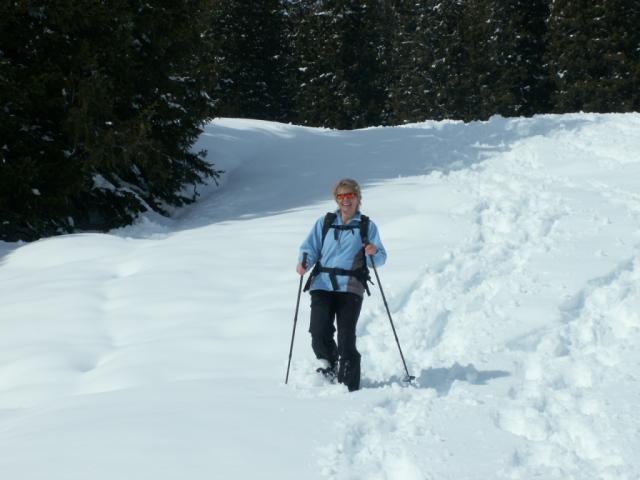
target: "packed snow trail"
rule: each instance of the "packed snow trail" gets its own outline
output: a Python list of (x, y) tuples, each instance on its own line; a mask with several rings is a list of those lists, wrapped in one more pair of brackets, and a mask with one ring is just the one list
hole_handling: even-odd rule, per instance
[[(148, 214), (139, 225), (106, 235), (76, 235), (44, 240), (25, 246), (1, 244), (0, 285), (0, 468), (10, 479), (231, 478), (429, 479), (639, 479), (640, 417), (637, 413), (640, 317), (640, 115), (588, 115), (582, 114), (464, 123), (440, 122), (343, 132), (243, 120), (219, 120), (208, 126), (199, 143), (227, 171), (221, 188), (204, 188), (202, 200), (168, 220)], [(312, 373), (315, 365), (308, 338), (308, 296), (302, 299), (289, 386), (283, 386), (298, 277), (293, 272), (297, 248), (314, 221), (333, 206), (328, 194), (335, 179), (352, 175), (364, 185), (364, 212), (377, 222), (390, 259), (379, 272), (410, 372), (417, 376), (415, 387), (402, 387), (404, 370), (377, 285), (365, 301), (358, 329), (358, 345), (363, 357), (363, 390), (349, 395), (341, 385), (326, 385)]]
[[(345, 442), (334, 447), (327, 465), (343, 465), (344, 478), (489, 478), (606, 479), (637, 478), (638, 464), (628, 443), (638, 447), (639, 422), (631, 399), (639, 393), (637, 382), (638, 356), (632, 351), (640, 339), (639, 226), (640, 196), (625, 188), (629, 178), (615, 175), (618, 166), (627, 166), (638, 177), (637, 121), (628, 128), (606, 137), (598, 126), (524, 140), (483, 163), (440, 179), (440, 189), (464, 193), (464, 198), (450, 210), (455, 217), (465, 217), (466, 228), (455, 248), (448, 250), (434, 267), (426, 262), (419, 277), (396, 306), (396, 315), (403, 320), (407, 356), (413, 359), (413, 370), (428, 366), (419, 379), (451, 403), (453, 382), (460, 382), (452, 411), (463, 401), (479, 418), (492, 419), (496, 427), (517, 437), (501, 458), (490, 452), (481, 455), (487, 462), (470, 473), (461, 468), (472, 450), (477, 456), (493, 426), (472, 420), (464, 436), (473, 438), (471, 450), (435, 449), (432, 442), (450, 443), (449, 425), (438, 430), (433, 406), (441, 399), (421, 392), (410, 392), (345, 425)], [(365, 334), (361, 338), (371, 376), (381, 379), (389, 375), (394, 354), (378, 312), (367, 317)], [(505, 396), (473, 394), (473, 385), (508, 376)], [(631, 380), (631, 394), (622, 399), (610, 393)], [(573, 163), (583, 163), (573, 171), (586, 177), (578, 180), (561, 172)], [(589, 144), (589, 155), (557, 147)], [(426, 191), (433, 188), (433, 177), (422, 181)], [(332, 475), (342, 478), (335, 466)], [(378, 358), (386, 351), (386, 363)]]

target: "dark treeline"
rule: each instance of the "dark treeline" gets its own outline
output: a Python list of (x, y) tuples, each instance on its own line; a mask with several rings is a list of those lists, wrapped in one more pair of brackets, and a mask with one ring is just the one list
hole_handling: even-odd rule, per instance
[(168, 208), (194, 201), (196, 184), (218, 174), (199, 153), (191, 153), (190, 147), (199, 134), (202, 121), (214, 115), (213, 101), (209, 95), (215, 85), (215, 77), (211, 68), (214, 42), (213, 0), (164, 2), (157, 0), (0, 0), (0, 240), (32, 240), (41, 236), (80, 230), (105, 230), (130, 223), (139, 213), (150, 208), (164, 214)]
[(640, 106), (640, 28), (640, 2), (620, 0), (465, 0), (381, 1), (317, 0), (263, 1), (259, 7), (247, 8), (247, 2), (228, 0), (222, 8), (225, 54), (220, 57), (218, 88), (221, 114), (285, 121), (306, 125), (349, 129), (375, 125), (391, 125), (430, 119), (484, 120), (492, 115), (525, 116), (542, 113), (637, 111)]
[(621, 0), (441, 0), (410, 1), (286, 0), (191, 0), (180, 2), (115, 0), (1, 1), (0, 13), (0, 239), (17, 240), (83, 229), (104, 230), (131, 222), (139, 212), (150, 209), (166, 214), (167, 208), (194, 201), (199, 183), (221, 174), (189, 148), (205, 121), (215, 116), (246, 117), (344, 129), (446, 118), (468, 120), (486, 119), (492, 115), (525, 116), (541, 113), (639, 111), (640, 99), (640, 2)]

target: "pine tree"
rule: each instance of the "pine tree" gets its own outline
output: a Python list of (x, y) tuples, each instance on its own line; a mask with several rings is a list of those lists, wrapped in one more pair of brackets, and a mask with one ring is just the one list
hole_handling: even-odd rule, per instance
[(4, 144), (0, 149), (0, 238), (30, 240), (40, 236), (72, 231), (77, 228), (103, 230), (130, 223), (138, 213), (150, 208), (167, 214), (167, 207), (192, 202), (196, 194), (187, 194), (184, 189), (218, 173), (198, 154), (189, 150), (199, 131), (200, 123), (212, 114), (212, 103), (205, 93), (212, 79), (210, 67), (202, 62), (208, 49), (210, 1), (202, 0), (165, 6), (164, 2), (115, 0), (109, 4), (96, 0), (61, 0), (55, 3), (43, 1), (4, 2), (0, 8), (0, 102), (3, 113), (0, 129)]
[(329, 34), (331, 18), (330, 12), (326, 11), (324, 3), (313, 0), (296, 0), (291, 2), (288, 11), (293, 26), (291, 30), (291, 38), (296, 66), (294, 83), (295, 87), (294, 100), (295, 122), (305, 125), (316, 126), (331, 126), (338, 122), (333, 117), (335, 110), (332, 106), (337, 103), (334, 86), (335, 82), (335, 74), (328, 59), (333, 55), (333, 42), (328, 41), (333, 37)]
[(466, 40), (469, 36), (470, 19), (464, 2), (460, 0), (443, 0), (445, 1), (432, 2), (428, 20), (431, 26), (425, 37), (425, 42), (430, 48), (433, 61), (430, 67), (429, 76), (433, 83), (433, 89), (428, 92), (426, 111), (428, 118), (439, 119), (459, 119), (470, 120), (475, 119), (473, 104), (473, 99), (478, 93), (476, 89), (477, 81), (474, 77), (471, 70), (470, 51)]
[(388, 92), (388, 107), (391, 123), (399, 124), (420, 121), (428, 118), (428, 98), (432, 93), (434, 86), (430, 73), (433, 62), (432, 49), (427, 36), (430, 28), (429, 22), (430, 18), (429, 13), (432, 7), (425, 2), (405, 2), (399, 1), (395, 6), (391, 23), (395, 24), (395, 34), (392, 41), (392, 55), (393, 63), (391, 63)]
[(303, 124), (348, 129), (383, 123), (385, 117), (386, 93), (384, 67), (387, 57), (386, 32), (383, 28), (384, 2), (374, 0), (365, 2), (348, 0), (313, 1), (301, 0), (293, 4), (294, 17), (298, 19), (294, 35), (296, 57), (300, 63), (298, 69), (298, 91), (296, 95), (296, 108)]
[(483, 47), (487, 68), (482, 77), (484, 81), (481, 87), (484, 101), (480, 116), (485, 118), (496, 113), (506, 116), (530, 115), (547, 112), (549, 108), (550, 85), (547, 70), (544, 64), (546, 32), (546, 25), (549, 15), (549, 0), (516, 0), (509, 2), (491, 0), (486, 3), (484, 15), (486, 29)]
[(238, 0), (217, 0), (214, 11), (215, 17), (213, 25), (216, 33), (215, 60), (215, 70), (219, 79), (212, 95), (218, 100), (217, 111), (219, 116), (252, 118), (271, 120), (285, 120), (289, 117), (291, 95), (287, 88), (287, 78), (292, 75), (288, 70), (289, 53), (285, 44), (287, 36), (287, 23), (285, 6), (281, 0), (264, 0), (260, 2), (250, 2)]
[(631, 111), (640, 109), (640, 48), (640, 35), (637, 27), (640, 21), (640, 5), (636, 2), (627, 2), (623, 0), (555, 0), (552, 8), (549, 28), (548, 57), (552, 78), (555, 84), (554, 109), (558, 113), (584, 110), (596, 112)]

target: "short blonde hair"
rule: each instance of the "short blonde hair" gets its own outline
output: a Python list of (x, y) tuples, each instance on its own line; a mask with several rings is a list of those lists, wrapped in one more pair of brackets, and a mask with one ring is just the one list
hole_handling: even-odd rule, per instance
[(337, 194), (339, 188), (344, 188), (348, 189), (354, 192), (359, 199), (361, 199), (361, 192), (359, 184), (354, 180), (349, 178), (345, 178), (338, 181), (335, 185), (333, 189), (333, 193), (334, 199)]

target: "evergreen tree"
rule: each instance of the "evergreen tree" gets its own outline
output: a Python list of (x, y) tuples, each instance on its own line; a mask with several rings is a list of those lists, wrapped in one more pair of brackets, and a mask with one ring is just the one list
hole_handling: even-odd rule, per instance
[(431, 68), (434, 62), (432, 48), (429, 39), (428, 33), (430, 29), (430, 12), (433, 7), (426, 2), (407, 2), (399, 1), (395, 6), (391, 23), (395, 24), (395, 32), (392, 43), (392, 61), (388, 91), (388, 108), (391, 123), (399, 124), (424, 120), (428, 117), (429, 96), (433, 93), (434, 84), (431, 74)]
[(333, 54), (333, 43), (328, 40), (332, 37), (328, 34), (332, 19), (329, 12), (323, 10), (325, 3), (312, 0), (295, 0), (290, 3), (288, 11), (293, 26), (291, 30), (291, 41), (293, 48), (293, 54), (297, 66), (294, 83), (296, 87), (294, 95), (295, 122), (305, 125), (318, 126), (331, 126), (337, 123), (333, 115), (336, 111), (333, 107), (337, 102), (334, 86), (336, 79), (329, 60)]
[(391, 90), (393, 117), (401, 121), (416, 121), (426, 118), (455, 118), (467, 120), (485, 119), (494, 114), (513, 115), (528, 115), (549, 109), (547, 103), (549, 87), (543, 63), (545, 31), (545, 24), (548, 14), (546, 0), (503, 2), (495, 0), (457, 0), (398, 3), (398, 27), (394, 52), (400, 60)]
[(531, 115), (548, 111), (550, 87), (547, 70), (544, 64), (546, 25), (549, 14), (548, 0), (516, 0), (509, 2), (496, 0), (470, 2), (478, 5), (484, 4), (481, 10), (473, 13), (474, 17), (487, 19), (482, 22), (483, 30), (481, 34), (480, 63), (484, 68), (478, 69), (476, 77), (479, 81), (478, 89), (481, 93), (482, 101), (477, 113), (480, 118), (486, 118), (496, 113), (507, 116)]
[(240, 0), (217, 0), (214, 11), (215, 17), (213, 25), (216, 33), (215, 60), (215, 69), (218, 79), (213, 93), (218, 102), (216, 110), (219, 116), (238, 117), (273, 120), (287, 120), (291, 109), (287, 78), (291, 77), (288, 67), (289, 56), (285, 44), (287, 36), (287, 22), (285, 6), (281, 0), (265, 0), (258, 2), (251, 2)]
[(41, 1), (4, 2), (0, 7), (0, 136), (3, 140), (0, 149), (0, 238), (7, 240), (32, 239), (45, 235), (72, 231), (76, 228), (104, 230), (128, 223), (140, 212), (150, 208), (166, 214), (166, 207), (194, 201), (195, 195), (184, 192), (184, 186), (198, 184), (206, 177), (219, 175), (199, 154), (191, 153), (190, 146), (200, 132), (199, 124), (212, 114), (212, 103), (205, 93), (212, 80), (209, 66), (203, 63), (211, 36), (209, 14), (211, 7), (209, 0), (197, 0), (167, 5), (163, 2), (115, 0), (107, 4), (98, 0), (62, 0), (54, 2)]
[(470, 23), (479, 22), (479, 18), (471, 19), (464, 2), (460, 0), (431, 1), (428, 21), (432, 27), (426, 32), (424, 41), (430, 48), (433, 61), (430, 67), (429, 77), (433, 82), (433, 89), (427, 92), (426, 117), (434, 119), (457, 119), (472, 120), (476, 118), (473, 106), (478, 94), (476, 88), (477, 80), (473, 75), (471, 69), (470, 51), (466, 39), (471, 36)]
[(452, 0), (444, 1), (433, 0), (421, 2), (399, 2), (398, 9), (399, 16), (396, 41), (397, 55), (401, 60), (392, 90), (393, 104), (393, 115), (399, 121), (419, 121), (427, 118), (440, 119), (446, 118), (469, 119), (479, 118), (486, 99), (486, 87), (490, 82), (490, 71), (488, 62), (486, 24), (482, 19), (486, 18), (486, 2), (475, 0), (468, 1)]
[(631, 111), (640, 109), (640, 34), (638, 28), (640, 21), (640, 3), (621, 0), (555, 0), (552, 8), (549, 27), (548, 56), (552, 78), (555, 84), (554, 110), (558, 112), (591, 111), (596, 112)]
[(303, 124), (348, 129), (383, 123), (385, 116), (386, 93), (384, 67), (388, 54), (384, 41), (387, 37), (383, 28), (384, 2), (376, 1), (333, 0), (323, 1), (301, 0), (293, 4), (294, 17), (298, 19), (294, 35), (296, 57), (299, 61), (298, 74), (298, 91), (296, 95), (296, 108)]

